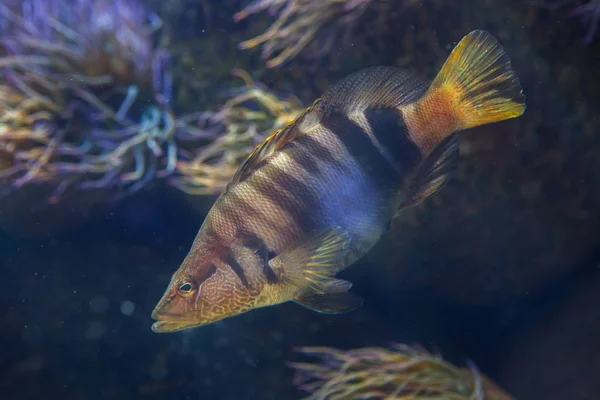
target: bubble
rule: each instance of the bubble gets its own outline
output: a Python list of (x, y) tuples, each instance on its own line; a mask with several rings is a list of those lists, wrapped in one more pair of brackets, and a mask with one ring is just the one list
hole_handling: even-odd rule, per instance
[(108, 310), (109, 304), (109, 302), (107, 298), (103, 296), (99, 295), (91, 298), (90, 303), (90, 309), (92, 312), (99, 313), (104, 313)]
[(132, 302), (128, 300), (122, 303), (120, 309), (123, 314), (128, 316), (132, 315), (135, 309), (135, 304)]
[(106, 330), (105, 326), (102, 322), (98, 321), (89, 321), (88, 324), (87, 328), (84, 334), (86, 339), (89, 340), (96, 340), (101, 338), (105, 334)]

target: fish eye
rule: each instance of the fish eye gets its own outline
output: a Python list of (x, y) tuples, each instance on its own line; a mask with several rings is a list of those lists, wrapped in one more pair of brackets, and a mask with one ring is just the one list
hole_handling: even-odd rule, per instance
[(186, 280), (181, 283), (178, 288), (178, 292), (180, 295), (185, 297), (190, 295), (196, 290), (196, 286), (194, 282), (189, 280)]

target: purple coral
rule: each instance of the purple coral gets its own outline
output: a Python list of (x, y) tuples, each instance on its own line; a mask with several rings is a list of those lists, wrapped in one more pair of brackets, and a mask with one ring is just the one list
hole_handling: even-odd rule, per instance
[(54, 182), (57, 196), (68, 187), (91, 188), (108, 188), (117, 186), (138, 189), (158, 174), (170, 174), (175, 168), (177, 151), (174, 139), (178, 126), (168, 106), (171, 88), (168, 52), (158, 46), (156, 34), (161, 24), (158, 17), (136, 0), (7, 0), (0, 5), (0, 77), (4, 83), (0, 87), (0, 181), (15, 189), (32, 182)]
[(8, 53), (23, 55), (35, 51), (51, 53), (59, 53), (68, 58), (69, 62), (76, 64), (86, 76), (109, 76), (121, 83), (144, 83), (152, 74), (152, 65), (157, 62), (157, 51), (152, 34), (160, 28), (161, 23), (159, 18), (136, 1), (130, 0), (121, 1), (117, 0), (10, 0), (0, 5), (0, 31), (5, 48)]

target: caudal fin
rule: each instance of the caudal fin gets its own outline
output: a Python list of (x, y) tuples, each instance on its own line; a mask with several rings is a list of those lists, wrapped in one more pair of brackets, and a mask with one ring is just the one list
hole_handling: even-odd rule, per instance
[(429, 89), (447, 91), (451, 94), (453, 111), (460, 129), (464, 129), (517, 117), (523, 114), (525, 107), (525, 97), (518, 79), (512, 70), (510, 59), (496, 39), (486, 31), (476, 30), (465, 36), (453, 50)]

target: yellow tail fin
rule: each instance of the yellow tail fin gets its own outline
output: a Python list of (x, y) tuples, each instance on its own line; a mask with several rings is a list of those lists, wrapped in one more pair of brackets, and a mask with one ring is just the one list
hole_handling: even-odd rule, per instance
[(460, 130), (517, 117), (523, 114), (525, 107), (525, 97), (518, 79), (511, 69), (511, 61), (495, 38), (485, 31), (477, 30), (465, 36), (453, 50), (432, 84), (429, 90), (441, 90), (450, 92), (452, 100), (452, 105)]

